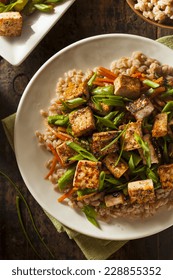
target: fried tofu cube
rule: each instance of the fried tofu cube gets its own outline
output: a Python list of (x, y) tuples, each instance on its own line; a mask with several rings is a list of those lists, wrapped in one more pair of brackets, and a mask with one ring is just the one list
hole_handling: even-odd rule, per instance
[(80, 109), (70, 113), (69, 116), (69, 121), (71, 125), (74, 136), (78, 137), (84, 135), (85, 135), (92, 132), (95, 128), (95, 122), (93, 114), (90, 108), (89, 107), (85, 107), (85, 108)]
[(168, 117), (167, 113), (161, 113), (156, 115), (152, 131), (152, 136), (155, 137), (163, 137), (167, 135), (168, 131)]
[(92, 138), (92, 150), (95, 155), (98, 156), (106, 155), (107, 154), (116, 152), (119, 148), (118, 143), (116, 142), (114, 143), (109, 147), (104, 150), (101, 150), (104, 148), (114, 140), (117, 136), (117, 132), (115, 131), (105, 131), (107, 132), (103, 132), (93, 133)]
[(128, 183), (128, 192), (131, 202), (136, 202), (140, 204), (145, 203), (150, 201), (151, 202), (153, 201), (155, 196), (153, 182), (151, 179), (148, 179), (144, 180), (136, 181)]
[(88, 93), (89, 95), (88, 91), (87, 84), (86, 82), (82, 82), (78, 84), (79, 83), (75, 83), (71, 81), (69, 82), (68, 83), (63, 95), (65, 100), (68, 100), (80, 97), (84, 97), (82, 98), (87, 99), (88, 97)]
[[(121, 137), (121, 141), (124, 142), (124, 147), (122, 148), (126, 151), (128, 151), (138, 149), (140, 148), (140, 146), (136, 140), (134, 135), (135, 133), (142, 137), (142, 135), (141, 122), (139, 121), (135, 122), (132, 122), (128, 124), (125, 132)], [(120, 129), (124, 129), (125, 127), (124, 125), (119, 127)]]
[(96, 162), (85, 160), (80, 160), (77, 165), (73, 181), (73, 187), (80, 189), (90, 188), (93, 189), (98, 189), (99, 187), (99, 177), (101, 170), (101, 162)]
[(173, 189), (173, 164), (168, 164), (166, 165), (162, 165), (158, 168), (158, 172), (160, 179), (161, 185), (163, 189)]
[[(150, 149), (150, 154), (151, 164), (158, 163), (159, 163), (159, 160), (156, 152), (154, 147), (152, 143), (150, 134), (146, 134), (143, 136), (143, 140), (148, 143), (149, 151)], [(139, 149), (139, 152), (143, 160), (143, 163), (146, 164), (146, 160), (144, 156), (143, 151), (142, 149)]]
[(124, 204), (124, 197), (123, 193), (118, 192), (113, 194), (107, 195), (106, 195), (104, 199), (105, 199), (106, 208), (107, 207), (109, 207), (121, 204)]
[(126, 107), (127, 110), (131, 112), (131, 113), (136, 119), (141, 121), (146, 117), (150, 115), (154, 110), (154, 107), (150, 100), (144, 95), (142, 95), (142, 96), (133, 102), (130, 102)]
[(75, 161), (71, 161), (70, 158), (74, 156), (77, 153), (67, 145), (65, 141), (64, 143), (63, 143), (60, 145), (56, 147), (56, 151), (59, 157), (61, 162), (64, 167), (69, 165), (73, 163)]
[(113, 154), (108, 154), (103, 161), (105, 164), (108, 170), (113, 174), (115, 178), (120, 178), (128, 169), (128, 164), (124, 163), (126, 162), (119, 161), (117, 165), (116, 166), (116, 162), (118, 159), (118, 155), (115, 153), (111, 153)]
[(140, 95), (141, 84), (139, 80), (139, 79), (124, 75), (120, 75), (115, 79), (114, 84), (114, 94), (117, 95), (125, 97), (132, 99), (135, 99), (139, 97)]
[(0, 36), (8, 36), (10, 37), (15, 36), (19, 36), (21, 35), (23, 22), (21, 14), (18, 12), (2, 12), (4, 13), (0, 13)]

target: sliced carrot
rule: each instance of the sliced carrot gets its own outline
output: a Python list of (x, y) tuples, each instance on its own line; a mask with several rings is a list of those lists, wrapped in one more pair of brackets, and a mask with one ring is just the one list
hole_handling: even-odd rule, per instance
[(48, 124), (47, 125), (48, 129), (58, 138), (64, 141), (72, 139), (72, 136), (69, 135), (65, 133), (59, 131), (59, 132), (55, 130)]
[(48, 148), (51, 150), (52, 154), (56, 157), (57, 161), (62, 165), (60, 166), (64, 166), (59, 156), (53, 146), (49, 143), (48, 145), (47, 143)]
[(144, 73), (138, 72), (136, 72), (132, 74), (131, 77), (136, 78), (137, 78), (141, 81), (144, 81), (142, 80), (146, 79), (146, 75)]
[(57, 100), (54, 102), (58, 105), (61, 105), (62, 103), (62, 101), (61, 100)]
[(85, 195), (77, 197), (77, 201), (84, 200), (82, 199), (88, 198), (96, 194), (96, 192), (95, 192)]
[(77, 189), (78, 188), (73, 188), (71, 189), (67, 192), (62, 195), (62, 196), (58, 198), (58, 202), (63, 202), (66, 198), (70, 197), (72, 193), (74, 193)]
[(60, 131), (66, 133), (66, 129), (67, 128), (60, 126), (57, 128), (58, 132)]
[(94, 81), (93, 83), (94, 85), (102, 87), (106, 85), (102, 82), (97, 81), (97, 82)]
[(110, 70), (104, 67), (99, 67), (98, 70), (99, 74), (108, 78), (113, 79), (117, 78), (117, 75)]
[(142, 77), (142, 73), (141, 72), (137, 72), (135, 73), (134, 73), (130, 76), (136, 78), (141, 78)]
[(109, 83), (113, 84), (115, 79), (105, 78), (98, 78), (100, 77), (96, 78), (93, 82), (93, 84), (97, 85), (98, 82), (100, 86), (100, 83), (103, 83), (104, 86), (104, 83)]
[(48, 179), (50, 175), (52, 175), (55, 169), (57, 162), (57, 157), (54, 155), (52, 162), (51, 168), (50, 169), (48, 173), (45, 177), (45, 179)]
[(160, 86), (163, 82), (164, 81), (163, 76), (162, 76), (157, 79), (152, 80), (156, 83), (160, 84)]
[(151, 94), (150, 99), (152, 99), (156, 97), (161, 93), (165, 92), (166, 90), (167, 89), (163, 86), (161, 86), (159, 87), (153, 90), (155, 91)]
[(57, 132), (56, 134), (58, 138), (64, 141), (73, 139), (72, 136), (69, 135), (65, 133), (61, 132)]

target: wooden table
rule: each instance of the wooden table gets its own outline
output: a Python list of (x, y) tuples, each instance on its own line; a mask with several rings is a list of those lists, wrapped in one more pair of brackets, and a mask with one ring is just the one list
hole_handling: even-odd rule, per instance
[[(95, 0), (91, 1), (81, 0), (77, 0), (60, 20), (44, 38), (30, 55), (21, 65), (16, 67), (11, 65), (0, 57), (0, 115), (1, 119), (15, 112), (23, 92), (28, 82), (43, 63), (54, 54), (64, 47), (80, 39), (90, 36), (109, 33), (124, 33), (140, 35), (154, 39), (163, 36), (172, 34), (172, 31), (164, 29), (157, 28), (148, 24), (134, 14), (123, 0)], [(69, 239), (66, 233), (58, 234), (56, 230), (37, 203), (25, 187), (17, 166), (14, 154), (6, 138), (1, 123), (0, 126), (0, 170), (8, 174), (13, 181), (18, 184), (29, 204), (41, 234), (45, 241), (53, 252), (56, 259), (85, 259), (84, 255), (74, 241)], [(26, 240), (21, 229), (18, 219), (15, 202), (16, 192), (9, 182), (0, 177), (0, 259), (36, 259), (38, 258)], [(173, 259), (173, 226), (165, 231), (143, 239), (130, 241), (117, 252), (112, 255), (109, 259), (123, 259), (127, 260), (134, 259)], [(25, 208), (23, 206), (23, 218), (25, 222), (25, 226), (38, 250), (44, 258), (48, 258), (48, 255), (35, 235)]]

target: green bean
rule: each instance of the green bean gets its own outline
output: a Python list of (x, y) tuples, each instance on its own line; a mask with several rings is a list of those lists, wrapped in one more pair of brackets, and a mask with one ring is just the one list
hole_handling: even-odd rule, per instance
[(139, 166), (139, 167), (131, 171), (131, 173), (135, 175), (136, 174), (144, 173), (146, 169), (146, 166)]
[(157, 172), (154, 172), (152, 169), (148, 168), (147, 167), (146, 172), (147, 178), (152, 179), (153, 182), (157, 184), (159, 180), (159, 178)]
[(140, 135), (139, 136), (136, 132), (134, 135), (134, 137), (135, 139), (140, 146), (142, 148), (145, 159), (147, 164), (150, 169), (151, 166), (151, 158), (150, 151), (148, 143), (141, 138)]
[(127, 128), (128, 124), (127, 124), (123, 130), (119, 133), (119, 135), (115, 138), (107, 145), (103, 148), (100, 150), (103, 151), (109, 148), (110, 147), (119, 140), (119, 139), (125, 132)]
[(76, 155), (71, 157), (70, 156), (69, 160), (74, 161), (76, 161), (83, 160), (83, 156), (79, 154)]
[(49, 12), (53, 11), (53, 6), (52, 5), (40, 4), (34, 4), (34, 7), (38, 10), (42, 12)]
[(99, 228), (100, 228), (100, 226), (97, 220), (96, 219), (97, 214), (95, 210), (94, 211), (94, 207), (87, 205), (85, 205), (82, 209), (82, 211), (85, 215), (89, 222), (90, 222), (95, 226)]
[(116, 117), (113, 122), (115, 126), (117, 126), (124, 116), (125, 114), (126, 113), (122, 112), (117, 116)]
[(118, 113), (118, 111), (115, 111), (111, 112), (105, 116), (104, 115), (104, 119), (112, 120)]
[(95, 94), (94, 97), (98, 99), (98, 100), (103, 98), (107, 98), (119, 100), (125, 100), (127, 99), (121, 96), (115, 95), (104, 93), (100, 94)]
[(136, 167), (139, 163), (141, 161), (141, 157), (136, 154), (132, 153), (131, 152), (130, 158), (128, 164), (131, 172), (133, 172), (134, 171)]
[(167, 112), (172, 112), (173, 108), (173, 101), (169, 101), (164, 107), (162, 110), (162, 114), (164, 112), (169, 113)]
[(54, 5), (64, 0), (17, 0), (13, 2), (11, 0), (9, 4), (4, 4), (0, 2), (0, 13), (5, 12), (12, 11), (16, 11), (21, 12), (22, 10), (25, 15), (29, 15), (33, 13), (36, 9), (42, 12), (52, 12), (53, 8), (54, 10)]
[(169, 89), (165, 92), (162, 94), (161, 93), (161, 98), (165, 98), (168, 97), (173, 96), (173, 88)]
[(105, 176), (105, 172), (103, 171), (102, 170), (99, 176), (99, 191), (101, 191), (102, 190), (104, 186)]
[(113, 122), (108, 119), (106, 119), (106, 118), (95, 115), (94, 115), (97, 119), (99, 122), (100, 123), (105, 126), (113, 129), (116, 129), (116, 127)]
[(96, 71), (89, 80), (87, 84), (90, 88), (92, 86), (95, 79), (97, 75)]
[(112, 85), (108, 85), (110, 86), (96, 87), (96, 88), (92, 90), (92, 94), (98, 95), (97, 94), (101, 95), (104, 94), (109, 95), (113, 95), (114, 91), (114, 86)]
[(81, 105), (86, 103), (86, 100), (83, 98), (77, 97), (79, 98), (75, 98), (70, 100), (65, 101), (61, 101), (65, 108), (72, 109), (73, 109), (80, 106)]
[(121, 100), (117, 100), (117, 98), (113, 97), (114, 98), (110, 98), (104, 99), (103, 97), (102, 102), (103, 103), (110, 106), (124, 107), (124, 102)]
[[(115, 166), (117, 166), (122, 156), (124, 148), (124, 144), (125, 138), (123, 137), (122, 143), (120, 151), (118, 158), (115, 163)], [(124, 132), (125, 134), (125, 131)]]
[(105, 180), (106, 181), (112, 184), (117, 186), (122, 184), (122, 181), (114, 178), (112, 175), (106, 175)]
[(129, 167), (129, 168), (132, 172), (135, 168), (135, 165), (133, 160), (133, 156), (131, 155), (128, 163)]
[(19, 0), (21, 1), (17, 1), (15, 7), (14, 5), (15, 11), (21, 12), (19, 11), (22, 11), (28, 2), (28, 0)]
[(16, 1), (15, 3), (11, 3), (7, 5), (4, 4), (0, 2), (0, 13), (5, 12), (11, 11), (14, 10), (14, 6), (16, 5)]
[(143, 81), (143, 85), (144, 84), (152, 88), (157, 88), (161, 85), (148, 79), (146, 79)]
[(61, 191), (65, 189), (69, 183), (71, 183), (73, 179), (76, 168), (75, 166), (68, 168), (68, 170), (59, 178), (58, 183), (58, 187)]
[(105, 103), (103, 104), (109, 105), (121, 107), (124, 106), (124, 101), (123, 97), (119, 96), (112, 95), (102, 94), (103, 95), (97, 94), (99, 95), (94, 95), (95, 100), (98, 102)]
[(65, 126), (68, 125), (69, 119), (69, 117), (64, 115), (54, 115), (52, 116), (48, 116), (48, 122), (49, 124), (53, 124), (61, 126)]
[(79, 145), (71, 141), (67, 141), (66, 144), (71, 148), (74, 150), (82, 156), (83, 156), (84, 159), (86, 159), (96, 162), (98, 161), (94, 156), (93, 154), (89, 152), (85, 149)]
[(91, 101), (92, 101), (96, 109), (97, 110), (102, 111), (101, 101), (97, 101), (99, 100), (95, 98), (95, 96), (93, 96), (92, 98), (91, 96)]
[(66, 126), (68, 124), (68, 120), (69, 120), (67, 116), (66, 118), (63, 119), (65, 120), (57, 120), (54, 124), (58, 126)]
[(93, 193), (97, 191), (96, 189), (92, 189), (87, 188), (78, 190), (77, 189), (77, 193), (78, 197), (79, 197), (89, 194)]

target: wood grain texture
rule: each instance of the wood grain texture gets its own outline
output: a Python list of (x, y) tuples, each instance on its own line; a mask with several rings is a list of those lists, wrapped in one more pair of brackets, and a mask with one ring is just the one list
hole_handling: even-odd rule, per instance
[[(121, 0), (95, 0), (91, 1), (81, 0), (77, 0), (59, 21), (44, 38), (30, 55), (21, 65), (16, 67), (11, 65), (2, 58), (0, 60), (0, 118), (2, 119), (15, 112), (25, 87), (28, 82), (43, 63), (54, 54), (64, 47), (76, 41), (86, 37), (100, 34), (113, 33), (123, 33), (134, 34), (155, 39), (159, 37), (173, 34), (170, 30), (158, 28), (145, 22), (134, 14), (125, 1)], [(44, 240), (54, 254), (56, 259), (72, 259), (76, 260), (81, 259), (85, 259), (84, 255), (74, 241), (69, 239), (65, 233), (58, 234), (50, 221), (25, 187), (17, 166), (14, 154), (5, 136), (1, 122), (0, 124), (0, 170), (6, 172), (19, 187), (22, 192), (27, 199), (35, 219), (37, 225)], [(13, 187), (5, 180), (0, 175), (0, 259), (30, 259), (39, 259), (26, 240), (21, 230), (18, 219), (15, 202), (16, 193)], [(130, 241), (122, 248), (110, 257), (110, 259), (140, 260), (145, 259), (173, 259), (173, 229), (172, 227), (160, 233), (143, 239)], [(34, 244), (44, 260), (50, 257), (35, 235), (28, 216), (23, 204), (21, 204), (23, 216), (23, 219)]]

